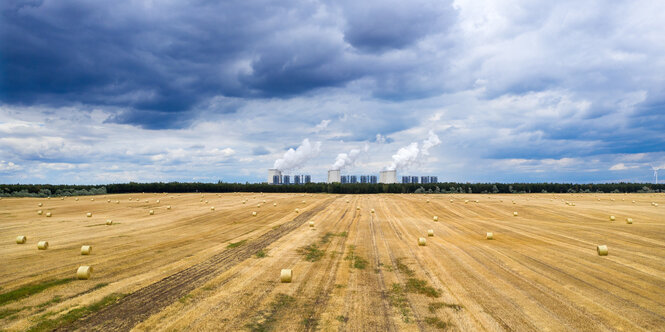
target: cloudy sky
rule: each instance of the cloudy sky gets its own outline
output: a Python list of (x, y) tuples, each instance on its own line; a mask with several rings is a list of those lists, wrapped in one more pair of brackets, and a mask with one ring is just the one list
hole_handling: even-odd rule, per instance
[[(651, 165), (665, 167), (665, 1), (537, 1), (525, 0), (483, 1), (462, 0), (374, 1), (159, 1), (7, 0), (0, 3), (0, 183), (66, 183), (89, 184), (134, 181), (266, 181), (268, 170), (277, 164), (322, 181), (340, 153), (347, 153), (342, 174), (374, 174), (397, 163), (399, 175), (438, 175), (441, 181), (498, 182), (569, 182), (654, 181)], [(412, 160), (401, 164), (393, 159), (411, 154)], [(441, 142), (432, 145), (432, 133)]]

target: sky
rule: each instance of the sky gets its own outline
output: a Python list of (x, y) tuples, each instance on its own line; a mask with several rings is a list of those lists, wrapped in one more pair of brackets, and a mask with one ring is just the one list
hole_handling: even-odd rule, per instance
[(543, 1), (521, 0), (481, 1), (461, 0), (369, 1), (159, 1), (7, 0), (0, 3), (0, 183), (102, 184), (134, 181), (267, 182), (267, 169), (279, 166), (287, 174), (311, 174), (314, 181), (326, 181), (327, 170), (340, 167), (342, 174), (372, 174), (394, 167), (400, 175), (436, 175), (440, 181), (473, 182), (654, 182), (654, 168), (665, 168), (665, 1)]

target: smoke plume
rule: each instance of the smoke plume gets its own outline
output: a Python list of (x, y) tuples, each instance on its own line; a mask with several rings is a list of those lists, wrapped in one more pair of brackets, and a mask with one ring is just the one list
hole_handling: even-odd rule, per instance
[[(351, 149), (348, 154), (346, 153), (342, 153), (338, 154), (334, 163), (331, 168), (331, 170), (341, 170), (346, 167), (350, 167), (354, 165), (358, 157), (361, 153), (361, 150), (357, 149)], [(368, 152), (369, 147), (366, 143), (362, 152)]]
[(422, 160), (429, 155), (429, 149), (440, 144), (441, 142), (438, 136), (433, 131), (429, 131), (428, 138), (422, 142), (422, 145), (421, 149), (416, 141), (404, 147), (400, 148), (397, 153), (392, 156), (393, 160), (391, 164), (387, 169), (389, 170), (406, 169)]
[(276, 160), (273, 168), (277, 169), (281, 171), (286, 171), (301, 168), (309, 160), (315, 157), (320, 153), (321, 147), (321, 142), (310, 143), (309, 139), (304, 139), (300, 146), (295, 149), (291, 148), (285, 152), (282, 158)]

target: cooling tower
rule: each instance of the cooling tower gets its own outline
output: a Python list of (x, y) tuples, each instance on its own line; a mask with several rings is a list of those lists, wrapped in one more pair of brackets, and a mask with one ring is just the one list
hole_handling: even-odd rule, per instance
[(269, 169), (268, 172), (268, 184), (280, 184), (282, 181), (282, 174), (280, 170), (276, 169)]
[(333, 183), (337, 182), (337, 183), (341, 182), (340, 170), (329, 170), (328, 173), (328, 179), (327, 183)]
[(381, 171), (380, 174), (379, 179), (379, 183), (383, 183), (388, 184), (397, 183), (397, 181), (396, 170), (390, 170), (386, 171)]

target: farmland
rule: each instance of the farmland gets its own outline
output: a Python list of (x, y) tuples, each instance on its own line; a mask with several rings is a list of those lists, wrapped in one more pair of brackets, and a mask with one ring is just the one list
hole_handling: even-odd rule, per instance
[[(7, 330), (186, 330), (286, 330), (361, 331), (444, 330), (458, 331), (665, 330), (665, 194), (548, 194), (362, 195), (247, 193), (150, 194), (146, 193), (57, 198), (3, 198), (0, 202), (0, 325)], [(75, 280), (76, 269), (83, 264), (95, 268), (89, 280)], [(280, 269), (293, 269), (292, 283), (280, 283)], [(609, 246), (609, 256), (598, 256), (596, 244)], [(81, 245), (92, 245), (91, 255), (81, 255)], [(39, 240), (49, 241), (48, 250), (37, 250)], [(14, 242), (19, 235), (27, 236), (25, 245)], [(418, 246), (419, 237), (426, 238), (426, 246)], [(492, 232), (494, 240), (486, 240), (486, 232)]]

